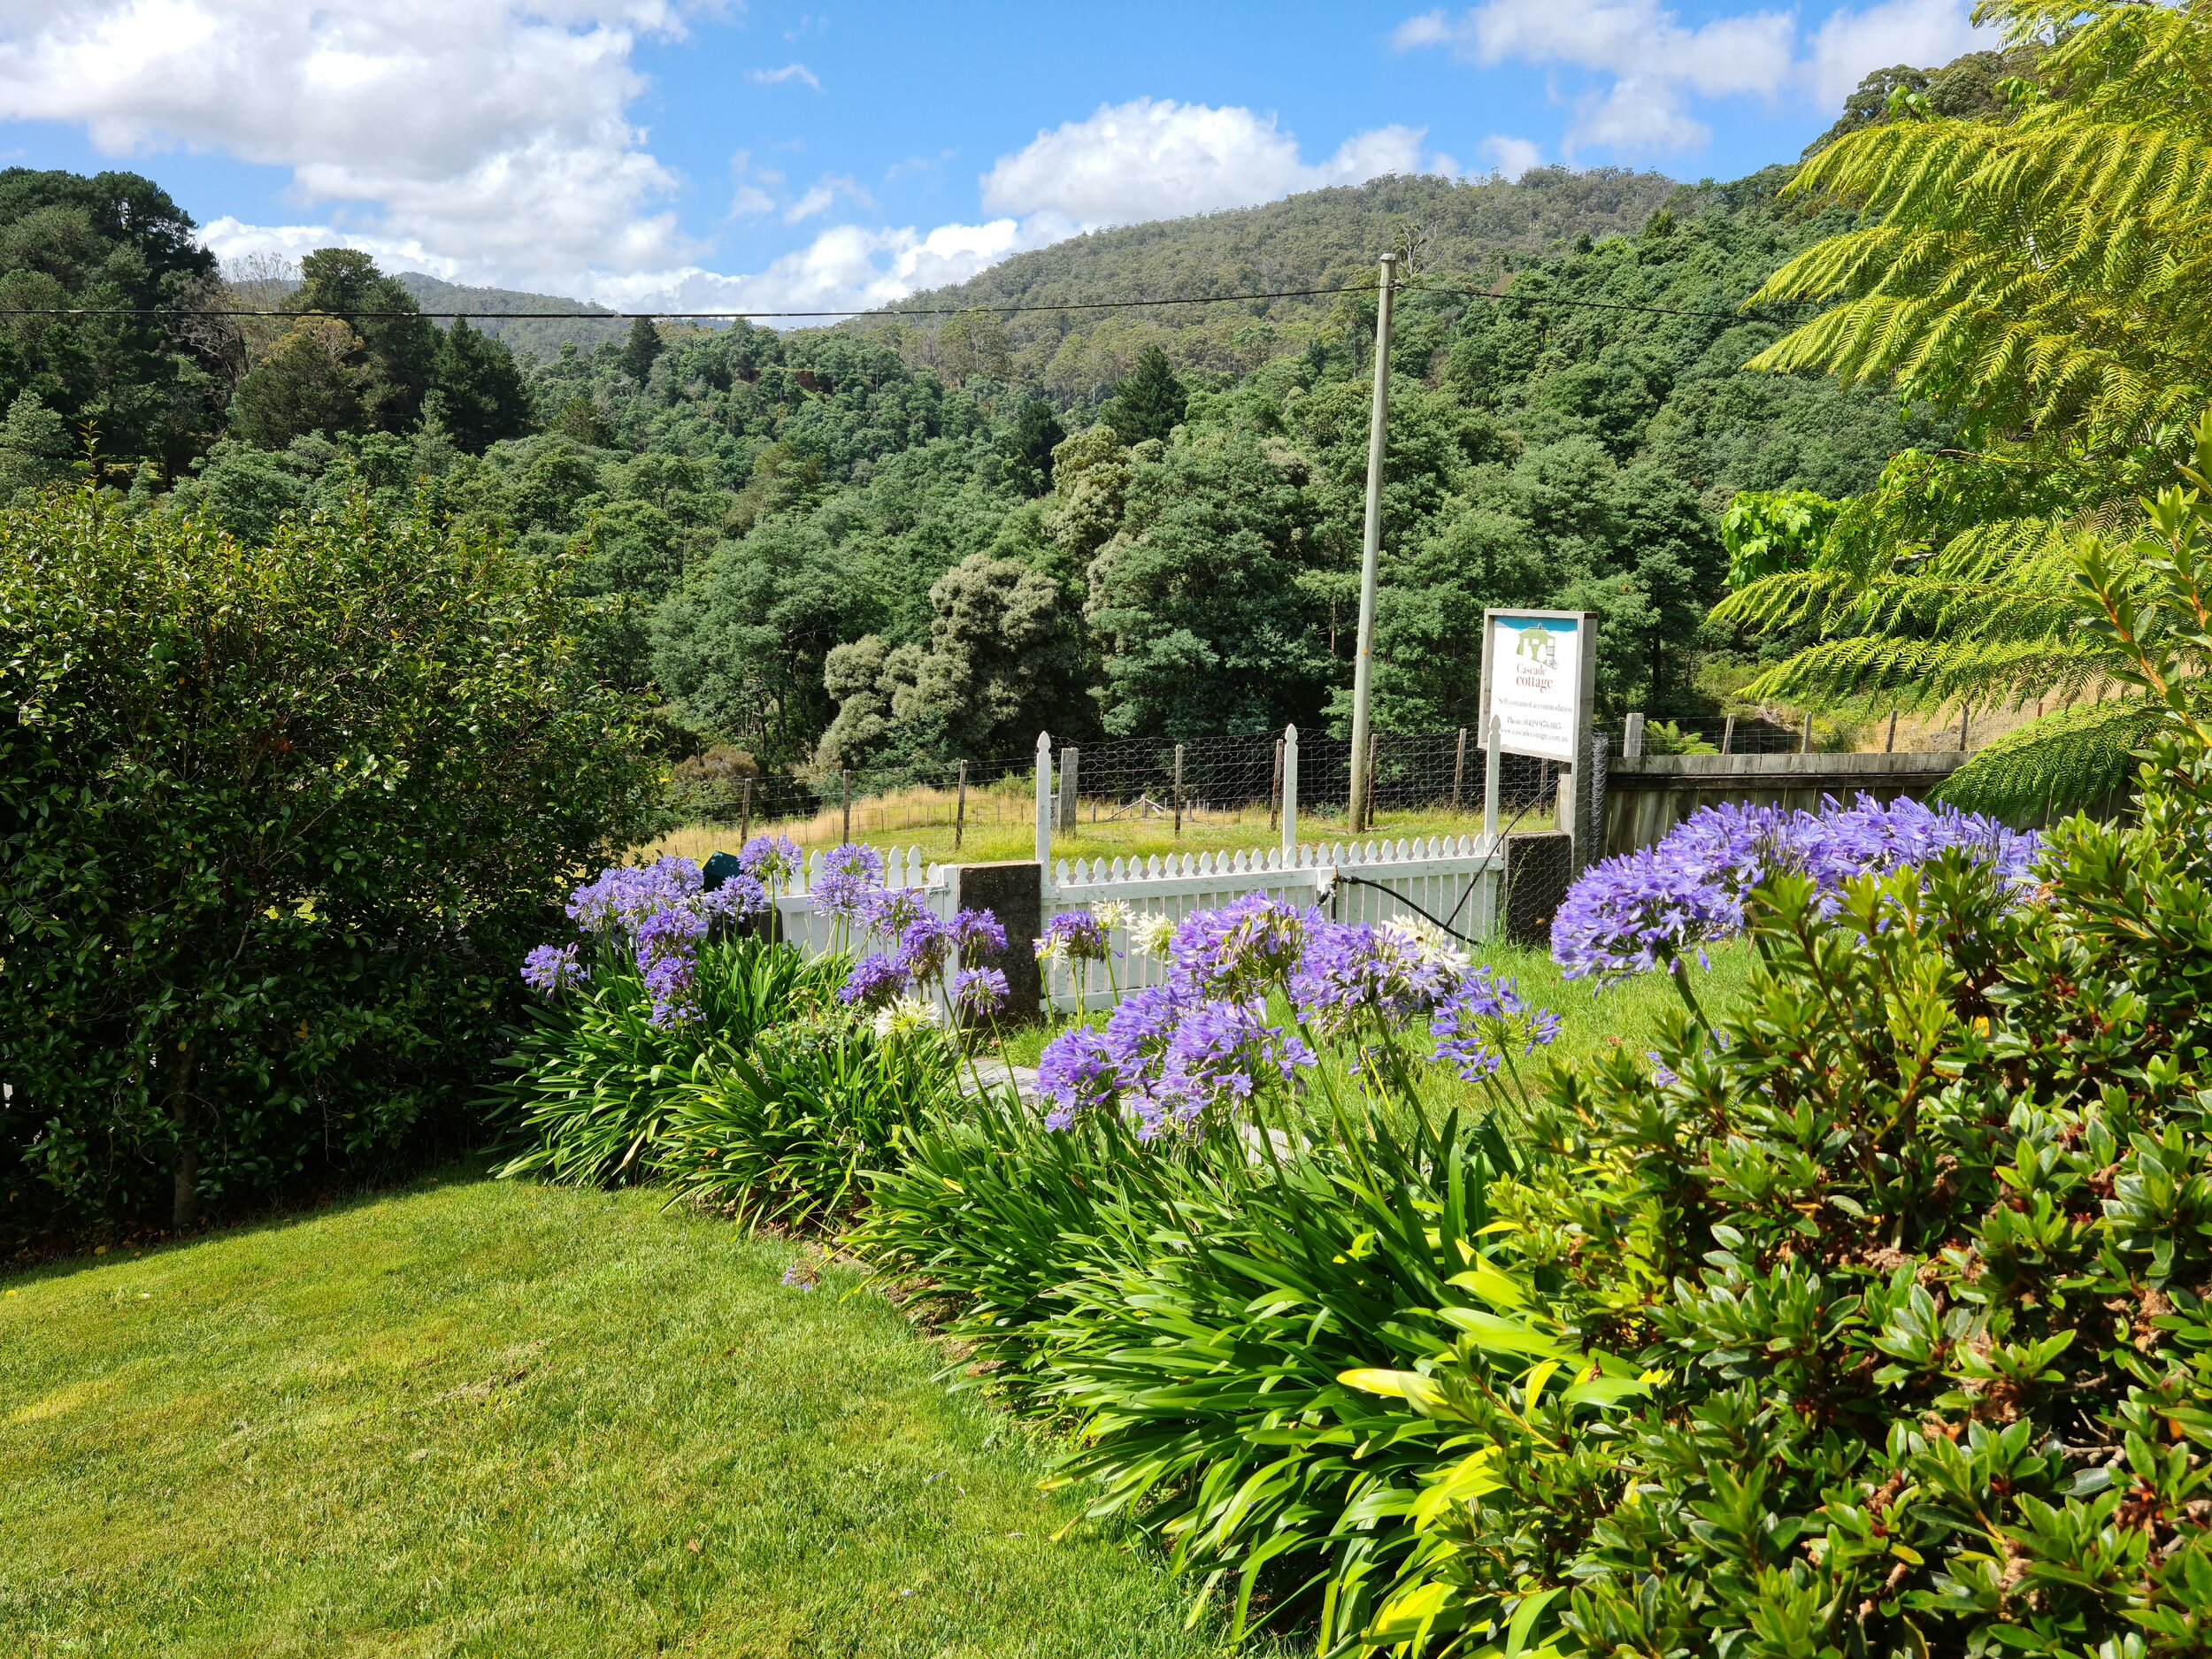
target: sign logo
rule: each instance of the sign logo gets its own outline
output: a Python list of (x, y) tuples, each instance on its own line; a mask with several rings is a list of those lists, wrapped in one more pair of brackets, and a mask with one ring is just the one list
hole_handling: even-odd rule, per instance
[(1542, 627), (1525, 627), (1518, 632), (1515, 657), (1531, 658), (1538, 668), (1548, 671), (1556, 670), (1558, 655), (1553, 634)]

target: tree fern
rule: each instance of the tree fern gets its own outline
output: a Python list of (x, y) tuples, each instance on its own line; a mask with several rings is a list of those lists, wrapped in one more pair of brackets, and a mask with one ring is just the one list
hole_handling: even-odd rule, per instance
[(1914, 119), (1907, 100), (1897, 120), (1850, 134), (1817, 153), (1790, 182), (1789, 194), (1853, 202), (1865, 213), (1862, 227), (1816, 245), (1781, 266), (1751, 303), (1816, 299), (1828, 308), (1755, 358), (1750, 367), (1894, 382), (1904, 394), (1963, 411), (1976, 432), (2046, 435), (2093, 433), (2101, 442), (2152, 443), (2186, 422), (2212, 394), (2212, 0), (2171, 7), (2095, 2), (2073, 7), (1985, 0), (1977, 17), (2002, 24), (2013, 40), (2048, 42), (2013, 124)]
[(2164, 718), (2161, 707), (2139, 696), (2063, 709), (2003, 735), (1973, 755), (1939, 791), (1945, 800), (2018, 822), (2074, 808), (2097, 805), (2121, 793), (2131, 770), (2133, 758)]
[[(1862, 222), (1785, 263), (1750, 303), (1811, 299), (1825, 308), (1747, 365), (1891, 384), (1905, 397), (1955, 410), (1985, 453), (1970, 457), (1898, 457), (1876, 493), (1845, 505), (1812, 565), (1747, 581), (1717, 610), (1716, 621), (1805, 642), (1746, 689), (1755, 698), (1912, 709), (2058, 701), (2060, 709), (1989, 746), (1946, 787), (1953, 799), (2019, 816), (2104, 799), (2123, 780), (2127, 755), (2155, 724), (2153, 703), (2115, 695), (2129, 675), (2122, 627), (2082, 627), (2078, 586), (2090, 568), (2107, 599), (2145, 621), (2131, 643), (2174, 654), (2176, 696), (2201, 695), (2201, 646), (2158, 633), (2184, 611), (2156, 603), (2182, 557), (2162, 511), (2195, 525), (2212, 453), (2212, 413), (2198, 425), (2194, 469), (2184, 465), (2189, 430), (2212, 391), (2212, 0), (2170, 5), (1983, 0), (1977, 20), (2001, 24), (2013, 43), (2038, 45), (2033, 83), (2015, 83), (2012, 121), (1935, 120), (1900, 97), (1890, 122), (1845, 135), (1805, 163), (1786, 191), (1857, 205)], [(2153, 534), (2143, 534), (2142, 499), (2156, 494)]]

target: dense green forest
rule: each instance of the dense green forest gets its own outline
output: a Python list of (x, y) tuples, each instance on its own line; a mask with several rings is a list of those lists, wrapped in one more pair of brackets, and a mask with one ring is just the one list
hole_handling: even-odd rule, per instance
[[(820, 330), (580, 323), (597, 342), (376, 313), (479, 308), (521, 313), (545, 300), (385, 276), (359, 254), (334, 249), (253, 280), (274, 317), (240, 324), (12, 320), (0, 338), (0, 486), (12, 491), (92, 470), (139, 511), (202, 513), (245, 537), (365, 491), (383, 507), (500, 529), (600, 601), (595, 649), (607, 678), (657, 692), (677, 747), (734, 746), (776, 770), (1025, 753), (1036, 732), (1187, 736), (1345, 722), (1374, 334), (1372, 288), (1292, 303), (868, 319)], [(1357, 283), (1385, 249), (1408, 259), (1394, 341), (1376, 713), (1386, 730), (1458, 725), (1472, 710), (1483, 606), (1544, 603), (1601, 611), (1601, 687), (1609, 707), (1689, 707), (1700, 651), (1740, 645), (1704, 621), (1727, 584), (1721, 518), (1738, 491), (1863, 492), (1898, 450), (1943, 434), (1882, 392), (1739, 371), (1794, 313), (1739, 313), (1769, 273), (1850, 218), (1780, 197), (1780, 168), (1733, 184), (1679, 187), (1649, 174), (1539, 173), (1517, 185), (1394, 179), (1235, 212), (1100, 234), (1008, 261), (929, 308)], [(149, 180), (11, 171), (0, 180), (0, 292), (76, 304), (186, 304), (228, 292), (180, 211)], [(65, 218), (80, 251), (51, 257)]]

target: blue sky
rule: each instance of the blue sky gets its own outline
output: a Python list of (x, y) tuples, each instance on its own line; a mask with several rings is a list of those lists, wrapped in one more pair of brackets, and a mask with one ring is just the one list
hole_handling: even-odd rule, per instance
[(1247, 204), (1388, 171), (1514, 175), (1532, 163), (1651, 166), (1680, 178), (1732, 177), (1797, 154), (1870, 67), (1942, 62), (1975, 44), (1964, 0), (1877, 0), (1785, 8), (1636, 0), (1488, 0), (1471, 7), (1256, 4), (827, 6), (596, 0), (65, 0), (10, 6), (0, 18), (0, 152), (20, 165), (139, 168), (171, 188), (227, 259), (349, 242), (395, 267), (638, 305), (826, 308), (873, 304), (1088, 227)]

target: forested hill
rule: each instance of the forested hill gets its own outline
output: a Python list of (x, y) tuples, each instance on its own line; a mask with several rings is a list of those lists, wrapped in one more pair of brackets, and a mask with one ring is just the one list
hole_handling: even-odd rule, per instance
[[(572, 343), (587, 351), (604, 343), (620, 343), (629, 326), (605, 307), (592, 303), (539, 293), (456, 284), (422, 273), (401, 273), (395, 279), (426, 312), (488, 312), (516, 320), (488, 319), (474, 322), (480, 332), (506, 342), (511, 349), (537, 357), (554, 357), (564, 344)], [(611, 319), (604, 323), (570, 319), (528, 320), (531, 313), (578, 311), (605, 312)]]
[[(1102, 230), (1011, 257), (960, 285), (919, 293), (890, 309), (906, 312), (1333, 288), (1362, 280), (1385, 252), (1399, 255), (1414, 273), (1484, 284), (1583, 242), (1633, 235), (1679, 186), (1662, 174), (1603, 168), (1582, 173), (1554, 168), (1532, 171), (1517, 183), (1394, 176), (1294, 196), (1256, 207)], [(1273, 357), (1299, 349), (1340, 306), (1325, 296), (1235, 305), (1181, 305), (1132, 311), (1041, 311), (1004, 318), (972, 339), (973, 319), (955, 319), (944, 357), (956, 367), (979, 357), (985, 370), (1044, 388), (1064, 405), (1092, 402), (1123, 377), (1147, 345), (1158, 345), (1183, 368), (1206, 374), (1240, 375)], [(949, 319), (918, 315), (911, 325), (936, 335)]]

